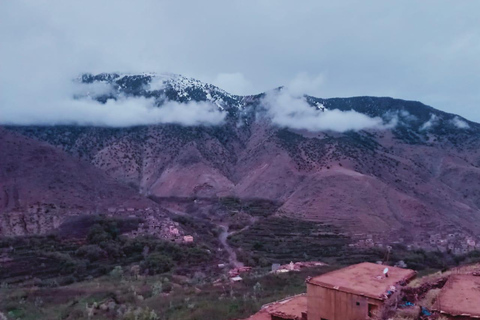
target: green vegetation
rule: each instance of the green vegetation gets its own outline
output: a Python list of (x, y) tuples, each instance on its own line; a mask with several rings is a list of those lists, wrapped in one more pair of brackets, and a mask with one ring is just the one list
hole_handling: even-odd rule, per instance
[[(178, 216), (174, 219), (185, 229), (203, 236), (207, 241), (199, 241), (195, 244), (179, 244), (150, 237), (127, 238), (121, 235), (121, 230), (128, 229), (116, 220), (100, 217), (85, 227), (83, 242), (66, 241), (54, 236), (12, 238), (0, 240), (0, 251), (12, 259), (0, 267), (0, 311), (9, 319), (150, 319), (172, 320), (232, 319), (245, 317), (257, 311), (263, 304), (305, 291), (304, 278), (358, 262), (383, 260), (387, 254), (384, 249), (362, 249), (348, 247), (350, 240), (333, 226), (315, 222), (307, 222), (269, 214), (275, 204), (256, 201), (244, 202), (234, 198), (224, 198), (214, 202), (213, 208), (228, 208), (213, 218), (230, 223), (240, 214), (249, 223), (242, 231), (237, 230), (229, 239), (230, 244), (237, 249), (238, 258), (255, 269), (250, 273), (242, 274), (244, 281), (240, 283), (229, 283), (227, 270), (214, 267), (218, 262), (215, 223), (200, 215)], [(428, 252), (421, 250), (410, 251), (397, 244), (390, 253), (389, 262), (393, 264), (400, 260), (424, 274), (446, 269), (459, 264), (480, 261), (480, 252), (472, 252), (464, 256), (454, 256), (450, 253)], [(277, 275), (268, 273), (271, 263), (287, 263), (291, 261), (317, 260), (327, 262), (330, 266)]]
[(264, 199), (241, 199), (233, 197), (225, 197), (219, 199), (222, 209), (232, 212), (241, 211), (252, 216), (257, 217), (266, 217), (272, 215), (281, 205), (281, 203), (270, 200)]
[[(216, 262), (205, 246), (181, 245), (149, 237), (125, 238), (119, 234), (117, 221), (101, 218), (90, 226), (84, 243), (65, 242), (53, 236), (3, 239), (0, 243), (0, 251), (7, 252), (13, 259), (0, 270), (0, 311), (9, 319), (137, 319), (176, 320), (229, 319), (242, 318), (256, 312), (263, 304), (305, 291), (305, 278), (357, 262), (383, 260), (386, 251), (378, 249), (363, 250), (348, 248), (349, 239), (339, 233), (334, 227), (319, 223), (305, 222), (279, 217), (261, 217), (247, 229), (232, 236), (230, 242), (239, 248), (239, 258), (256, 267), (252, 272), (242, 275), (244, 281), (240, 283), (230, 283), (225, 270), (210, 267)], [(474, 252), (457, 258), (447, 253), (427, 252), (420, 250), (408, 251), (405, 247), (397, 246), (392, 249), (389, 261), (393, 263), (402, 259), (410, 267), (427, 273), (462, 263), (480, 260), (480, 253)], [(271, 262), (287, 262), (291, 260), (317, 260), (329, 262), (330, 266), (277, 275), (268, 273)], [(196, 226), (190, 219), (181, 217), (183, 224), (192, 228)], [(226, 200), (229, 206), (236, 206), (236, 200)]]
[(89, 230), (85, 241), (67, 241), (54, 236), (43, 236), (10, 238), (0, 239), (0, 252), (5, 251), (12, 260), (0, 267), (0, 281), (12, 284), (26, 282), (38, 286), (57, 286), (107, 274), (116, 266), (122, 266), (138, 264), (142, 273), (154, 274), (167, 272), (174, 269), (199, 268), (212, 258), (212, 250), (192, 244), (178, 244), (153, 237), (144, 237), (130, 238), (119, 235), (116, 221), (100, 217)]
[[(323, 267), (294, 273), (277, 275), (270, 274), (261, 276), (255, 272), (245, 275), (242, 283), (231, 284), (227, 282), (219, 286), (213, 285), (210, 279), (197, 272), (187, 277), (169, 274), (141, 277), (135, 277), (125, 272), (102, 277), (57, 288), (35, 288), (27, 289), (4, 286), (0, 287), (0, 311), (10, 318), (21, 319), (88, 319), (89, 312), (92, 319), (147, 319), (170, 320), (221, 320), (245, 317), (257, 311), (263, 304), (305, 291), (305, 278), (331, 270), (334, 267)], [(257, 270), (264, 275), (266, 270)]]
[(248, 265), (258, 266), (268, 266), (272, 263), (287, 263), (293, 260), (298, 261), (319, 260), (324, 261), (328, 258), (333, 257), (338, 257), (345, 249), (348, 239), (338, 233), (333, 227), (320, 223), (310, 222), (293, 219), (278, 217), (272, 217), (261, 220), (253, 225), (246, 231), (233, 235), (229, 240), (231, 244), (242, 249), (238, 253), (238, 258)]
[[(233, 235), (229, 239), (231, 245), (238, 248), (237, 255), (239, 260), (250, 266), (269, 266), (273, 263), (287, 263), (291, 261), (321, 261), (337, 265), (348, 265), (365, 261), (373, 262), (386, 260), (387, 255), (386, 249), (376, 248), (367, 249), (353, 248), (348, 246), (351, 240), (342, 234), (334, 227), (318, 222), (304, 221), (282, 217), (269, 217), (260, 220), (244, 231)], [(409, 250), (404, 245), (394, 245), (388, 259), (389, 263), (394, 264), (400, 261), (404, 261), (408, 267), (425, 273), (437, 270), (442, 270), (462, 264), (480, 262), (480, 252), (474, 251), (464, 255), (455, 255), (449, 252), (427, 251), (421, 249)]]

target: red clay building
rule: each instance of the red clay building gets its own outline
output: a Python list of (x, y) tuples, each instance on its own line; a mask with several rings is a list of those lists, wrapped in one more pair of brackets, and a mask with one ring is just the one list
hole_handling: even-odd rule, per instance
[(291, 297), (266, 305), (256, 314), (246, 320), (352, 320), (381, 319), (384, 310), (395, 303), (401, 291), (400, 287), (415, 277), (416, 271), (393, 267), (388, 267), (388, 278), (384, 272), (387, 266), (370, 263), (362, 263), (307, 279), (307, 294)]
[(305, 294), (300, 294), (300, 295), (289, 297), (285, 299), (268, 304), (262, 307), (262, 310), (248, 318), (245, 320), (306, 320), (307, 318), (306, 312), (307, 308), (307, 300)]
[(452, 275), (442, 289), (437, 299), (434, 307), (436, 311), (441, 312), (447, 319), (461, 320), (480, 319), (480, 277), (472, 275)]
[(384, 273), (386, 266), (372, 263), (362, 263), (307, 279), (307, 312), (308, 320), (353, 320), (380, 319), (385, 309), (389, 306), (395, 304), (401, 287), (416, 276), (416, 271), (388, 266), (388, 277)]

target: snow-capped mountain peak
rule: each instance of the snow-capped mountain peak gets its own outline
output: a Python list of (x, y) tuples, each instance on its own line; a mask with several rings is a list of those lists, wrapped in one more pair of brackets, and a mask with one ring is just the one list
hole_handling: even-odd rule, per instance
[(116, 73), (102, 73), (97, 75), (85, 74), (80, 77), (80, 82), (87, 84), (98, 83), (102, 83), (111, 85), (113, 90), (111, 94), (93, 97), (100, 100), (115, 99), (118, 94), (137, 96), (142, 96), (156, 99), (158, 105), (160, 105), (167, 99), (183, 103), (187, 103), (191, 101), (200, 102), (209, 102), (217, 106), (220, 110), (233, 109), (242, 109), (244, 106), (243, 97), (231, 94), (213, 85), (177, 74), (167, 73), (148, 73), (134, 74), (124, 73), (120, 74)]

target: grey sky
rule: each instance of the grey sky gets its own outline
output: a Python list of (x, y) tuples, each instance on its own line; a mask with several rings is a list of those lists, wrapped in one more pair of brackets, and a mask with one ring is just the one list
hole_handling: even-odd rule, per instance
[(480, 122), (480, 1), (407, 0), (397, 1), (375, 0), (341, 1), (308, 0), (296, 1), (268, 0), (190, 1), (40, 1), (0, 1), (0, 118), (9, 108), (22, 109), (28, 114), (37, 102), (53, 100), (48, 91), (67, 94), (66, 81), (81, 72), (125, 71), (130, 72), (154, 71), (179, 73), (213, 83), (233, 93), (256, 93), (289, 83), (300, 75), (310, 79), (314, 86), (309, 92), (322, 97), (366, 95), (387, 96), (418, 100), (437, 108)]

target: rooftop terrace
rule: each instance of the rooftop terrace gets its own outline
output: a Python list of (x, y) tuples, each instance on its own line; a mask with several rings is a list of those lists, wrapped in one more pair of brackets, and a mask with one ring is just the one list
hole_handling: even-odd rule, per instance
[(261, 311), (245, 320), (271, 320), (272, 315), (279, 319), (293, 319), (298, 320), (302, 319), (302, 312), (306, 312), (307, 308), (307, 300), (305, 294), (295, 296), (291, 297), (263, 306)]
[(475, 318), (480, 318), (480, 277), (472, 275), (452, 275), (443, 288), (438, 297), (435, 305), (435, 309), (440, 312), (453, 316), (463, 316)]
[[(308, 279), (307, 282), (311, 284), (367, 297), (380, 300), (384, 300), (391, 287), (403, 282), (407, 282), (416, 276), (416, 272), (412, 270), (370, 263), (365, 262), (351, 266)], [(384, 268), (389, 268), (388, 277), (384, 277)]]

